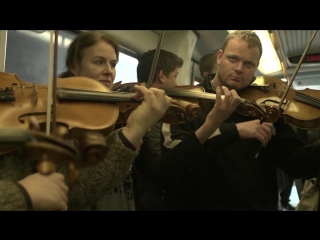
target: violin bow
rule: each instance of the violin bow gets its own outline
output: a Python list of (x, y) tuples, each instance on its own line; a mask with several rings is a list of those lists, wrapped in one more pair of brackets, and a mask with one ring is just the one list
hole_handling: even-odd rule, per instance
[(158, 40), (158, 43), (156, 48), (155, 53), (153, 60), (153, 61), (150, 72), (146, 88), (150, 88), (153, 82), (155, 72), (159, 56), (160, 52), (164, 37), (165, 32), (166, 31), (162, 30)]
[(54, 46), (54, 50), (53, 67), (52, 92), (52, 129), (55, 130), (56, 126), (56, 109), (57, 95), (56, 91), (57, 87), (57, 70), (58, 52), (58, 30), (54, 30), (55, 34)]
[(52, 96), (52, 72), (53, 64), (52, 62), (53, 58), (52, 54), (53, 56), (52, 50), (53, 52), (53, 34), (54, 34), (53, 30), (50, 30), (50, 36), (49, 55), (49, 60), (48, 79), (48, 87), (47, 106), (47, 113), (46, 130), (46, 134), (49, 135), (50, 135), (51, 117), (51, 112)]
[(318, 30), (315, 30), (312, 35), (307, 46), (304, 51), (294, 72), (291, 78), (281, 99), (278, 107), (279, 109), (280, 110), (285, 98), (287, 95), (296, 76), (299, 70), (303, 60), (313, 41)]
[[(48, 84), (47, 110), (46, 132), (47, 136), (51, 134), (51, 130), (56, 128), (56, 108), (57, 96), (56, 92), (57, 86), (57, 70), (58, 48), (58, 30), (50, 30), (50, 44), (49, 63)], [(54, 34), (54, 41), (53, 38), (53, 32)], [(53, 60), (53, 65), (52, 63)]]

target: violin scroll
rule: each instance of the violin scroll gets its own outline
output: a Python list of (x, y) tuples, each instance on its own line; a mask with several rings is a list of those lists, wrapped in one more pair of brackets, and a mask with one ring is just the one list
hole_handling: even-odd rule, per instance
[(91, 133), (85, 133), (79, 142), (80, 151), (66, 142), (62, 138), (68, 133), (64, 127), (58, 126), (53, 130), (53, 134), (48, 135), (38, 130), (37, 131), (35, 126), (30, 126), (31, 130), (28, 131), (23, 129), (15, 128), (6, 128), (0, 129), (0, 146), (10, 146), (14, 150), (20, 147), (27, 158), (36, 162), (36, 168), (39, 173), (46, 175), (48, 175), (56, 171), (58, 166), (65, 166), (68, 171), (68, 180), (70, 187), (75, 183), (79, 175), (78, 168), (84, 166), (95, 164), (103, 159), (107, 151), (106, 142), (103, 136), (97, 132)]
[(240, 114), (244, 116), (252, 117), (255, 119), (264, 119), (265, 122), (275, 123), (281, 116), (281, 110), (276, 106), (269, 106), (261, 104), (257, 104), (254, 100), (251, 101), (247, 101), (247, 103), (245, 104), (241, 104), (237, 107), (236, 111)]
[(26, 157), (34, 160), (38, 163), (37, 166), (37, 171), (42, 174), (48, 175), (56, 171), (58, 166), (64, 165), (68, 170), (69, 180), (69, 184), (72, 185), (76, 182), (79, 174), (77, 169), (76, 164), (79, 158), (79, 152), (68, 144), (58, 137), (53, 135), (49, 136), (44, 133), (35, 130), (31, 130), (30, 134), (36, 139), (25, 143), (25, 149)]
[(283, 112), (283, 109), (279, 109), (278, 106), (272, 105), (273, 106), (268, 106), (267, 109), (267, 115), (268, 117), (264, 120), (267, 122), (273, 123), (277, 121), (281, 116)]
[[(102, 161), (105, 157), (107, 153), (107, 146), (106, 141), (102, 134), (96, 131), (84, 131), (76, 140), (78, 144), (79, 154), (80, 157), (76, 159), (75, 165), (79, 168), (92, 166)], [(61, 139), (67, 139), (69, 132), (68, 127), (63, 125), (57, 125), (55, 129), (53, 129), (52, 135), (53, 135)], [(71, 166), (71, 168), (75, 168), (75, 166)]]

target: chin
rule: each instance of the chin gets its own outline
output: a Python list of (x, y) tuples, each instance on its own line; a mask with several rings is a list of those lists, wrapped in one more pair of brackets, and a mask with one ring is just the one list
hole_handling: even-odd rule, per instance
[(231, 81), (226, 83), (229, 85), (227, 87), (229, 88), (230, 87), (229, 91), (230, 90), (232, 89), (237, 90), (241, 90), (247, 86), (242, 83), (244, 82)]

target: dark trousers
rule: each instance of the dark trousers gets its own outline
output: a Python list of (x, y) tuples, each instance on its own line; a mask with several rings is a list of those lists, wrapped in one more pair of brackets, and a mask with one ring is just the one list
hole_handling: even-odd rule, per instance
[(284, 189), (282, 190), (280, 194), (281, 200), (281, 202), (282, 206), (286, 206), (288, 205), (290, 201), (290, 197), (294, 181), (294, 179), (287, 175), (286, 176), (286, 177), (288, 181), (288, 186)]

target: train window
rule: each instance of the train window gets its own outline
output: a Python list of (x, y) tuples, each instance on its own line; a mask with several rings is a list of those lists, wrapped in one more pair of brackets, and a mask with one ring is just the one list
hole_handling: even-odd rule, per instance
[(198, 85), (199, 83), (203, 81), (203, 77), (201, 76), (199, 68), (199, 64), (197, 62), (193, 61), (191, 61), (191, 70), (190, 68), (191, 74), (191, 83), (192, 85), (192, 81), (194, 85)]
[[(12, 73), (17, 73), (19, 78), (23, 81), (28, 82), (34, 82), (40, 84), (46, 84), (48, 80), (50, 32), (49, 30), (43, 31), (33, 30), (8, 30), (5, 66), (5, 72)], [(117, 71), (115, 82), (122, 81), (122, 83), (132, 82), (136, 82), (136, 71), (138, 60), (135, 58), (120, 52), (119, 57), (119, 62), (116, 67)], [(65, 63), (65, 59), (70, 42), (79, 34), (70, 30), (59, 30), (58, 43), (58, 56), (57, 73), (59, 74), (66, 71)]]
[[(8, 30), (5, 66), (5, 71), (9, 73), (17, 73), (19, 78), (23, 81), (30, 82), (34, 82), (40, 84), (45, 84), (48, 82), (49, 58), (50, 31), (48, 30), (42, 32), (29, 30)], [(65, 59), (68, 47), (71, 42), (78, 34), (69, 30), (60, 30), (58, 38), (58, 57), (57, 72), (58, 74), (66, 70), (65, 65)]]
[(120, 52), (119, 57), (119, 61), (116, 67), (116, 77), (114, 82), (117, 82), (122, 81), (122, 83), (137, 82), (137, 75), (136, 71), (137, 71), (138, 60), (135, 58), (128, 55), (124, 53)]

